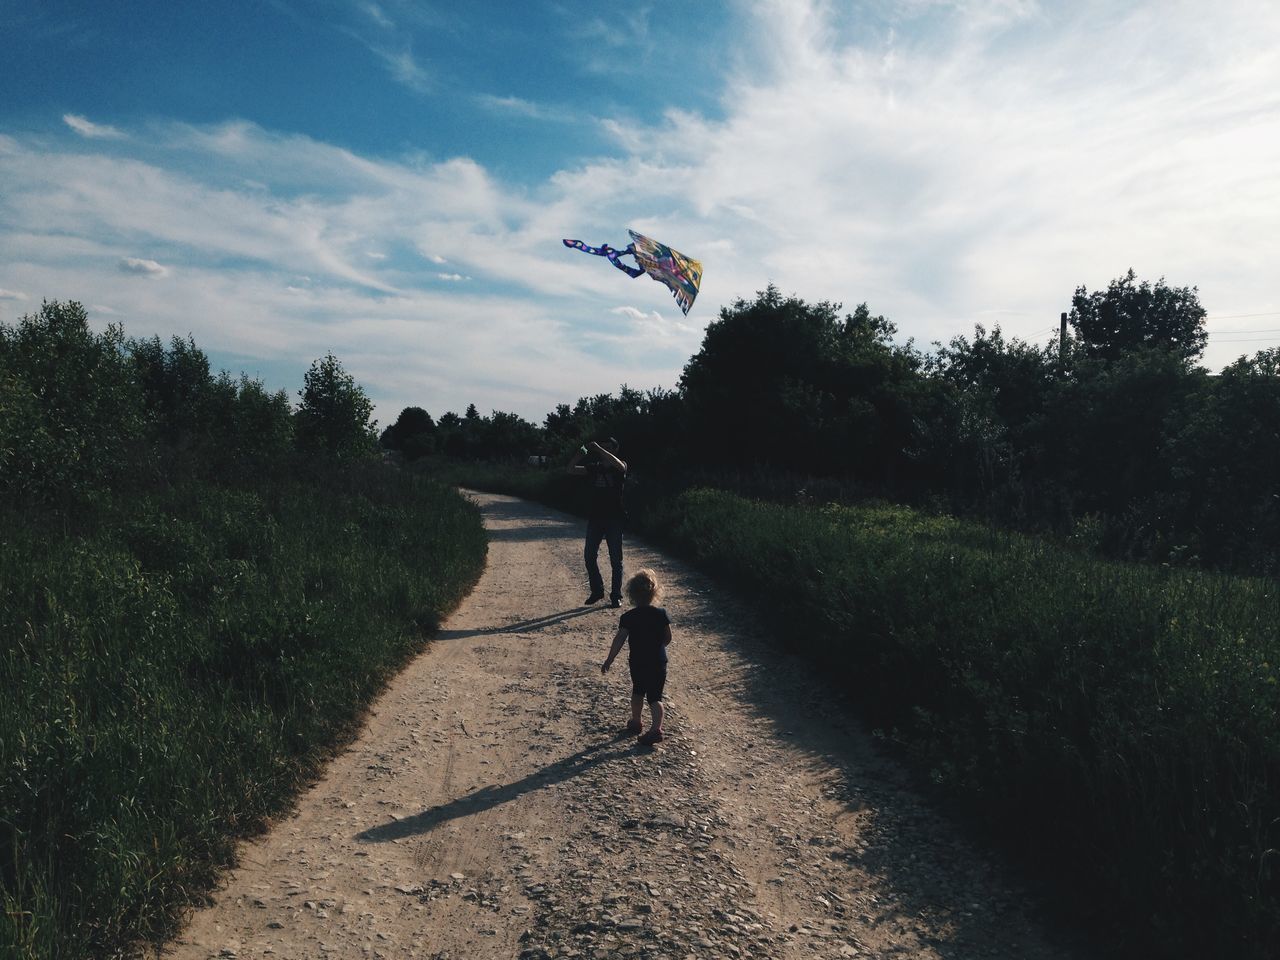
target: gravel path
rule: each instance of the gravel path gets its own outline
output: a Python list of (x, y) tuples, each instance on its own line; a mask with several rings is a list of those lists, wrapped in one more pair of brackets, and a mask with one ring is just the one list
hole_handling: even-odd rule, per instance
[(533, 503), (476, 493), (492, 539), (484, 577), (428, 649), (395, 679), (372, 710), (361, 735), (267, 835), (247, 845), (212, 907), (197, 912), (164, 957), (572, 958), (1063, 958), (1073, 957), (1027, 915), (1024, 895), (912, 792), (905, 777), (813, 682), (803, 665), (772, 650), (746, 618), (695, 571), (631, 538), (626, 545), (627, 568), (655, 567), (673, 623), (666, 742), (647, 750), (618, 735), (630, 712), (625, 661), (603, 679), (599, 671), (620, 611), (582, 607), (581, 522)]

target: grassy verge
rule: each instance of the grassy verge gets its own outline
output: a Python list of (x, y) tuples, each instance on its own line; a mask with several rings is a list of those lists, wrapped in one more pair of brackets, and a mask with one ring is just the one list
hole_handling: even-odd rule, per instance
[[(1052, 881), (1073, 906), (1095, 910), (1092, 922), (1120, 945), (1150, 954), (1274, 957), (1280, 949), (1280, 647), (1280, 601), (1276, 582), (1103, 561), (1028, 538), (897, 507), (799, 507), (757, 502), (713, 489), (641, 500), (633, 514), (644, 531), (681, 551), (757, 602), (773, 620), (780, 643), (820, 664), (824, 674), (849, 692), (867, 719), (895, 739), (945, 794), (964, 804), (1011, 851)], [(455, 480), (571, 507), (575, 492), (560, 476), (530, 471), (453, 467)]]
[(106, 497), (77, 512), (3, 509), (0, 518), (0, 952), (6, 956), (75, 958), (127, 952), (131, 943), (171, 935), (178, 911), (201, 895), (230, 856), (233, 841), (281, 810), (334, 744), (349, 734), (363, 707), (472, 584), (482, 568), (487, 543), (475, 508), (439, 484), (373, 465), (239, 487), (194, 480), (131, 497)]

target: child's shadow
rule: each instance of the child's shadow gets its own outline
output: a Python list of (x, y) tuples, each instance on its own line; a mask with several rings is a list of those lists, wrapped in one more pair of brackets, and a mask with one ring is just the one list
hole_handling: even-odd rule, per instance
[(623, 733), (613, 738), (587, 747), (509, 784), (482, 787), (467, 795), (421, 812), (405, 819), (370, 828), (357, 834), (355, 839), (364, 842), (386, 842), (429, 832), (441, 823), (487, 810), (538, 789), (567, 780), (597, 766), (635, 754), (635, 747), (615, 747), (625, 738)]

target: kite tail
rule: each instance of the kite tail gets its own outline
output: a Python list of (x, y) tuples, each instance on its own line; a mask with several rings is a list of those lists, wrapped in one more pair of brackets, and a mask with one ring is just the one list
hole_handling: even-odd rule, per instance
[(643, 268), (637, 267), (633, 268), (621, 262), (618, 257), (628, 254), (635, 255), (634, 244), (630, 244), (625, 250), (620, 251), (606, 244), (600, 247), (589, 246), (577, 240), (563, 239), (562, 241), (565, 246), (593, 255), (606, 257), (613, 265), (633, 278), (638, 277), (645, 272)]

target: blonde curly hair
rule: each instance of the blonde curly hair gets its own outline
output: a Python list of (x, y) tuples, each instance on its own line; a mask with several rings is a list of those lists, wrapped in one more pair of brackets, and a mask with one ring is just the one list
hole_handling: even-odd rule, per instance
[(645, 568), (634, 574), (628, 581), (626, 585), (626, 593), (631, 602), (636, 606), (651, 605), (657, 602), (661, 595), (661, 589), (658, 583), (655, 572), (651, 569)]

